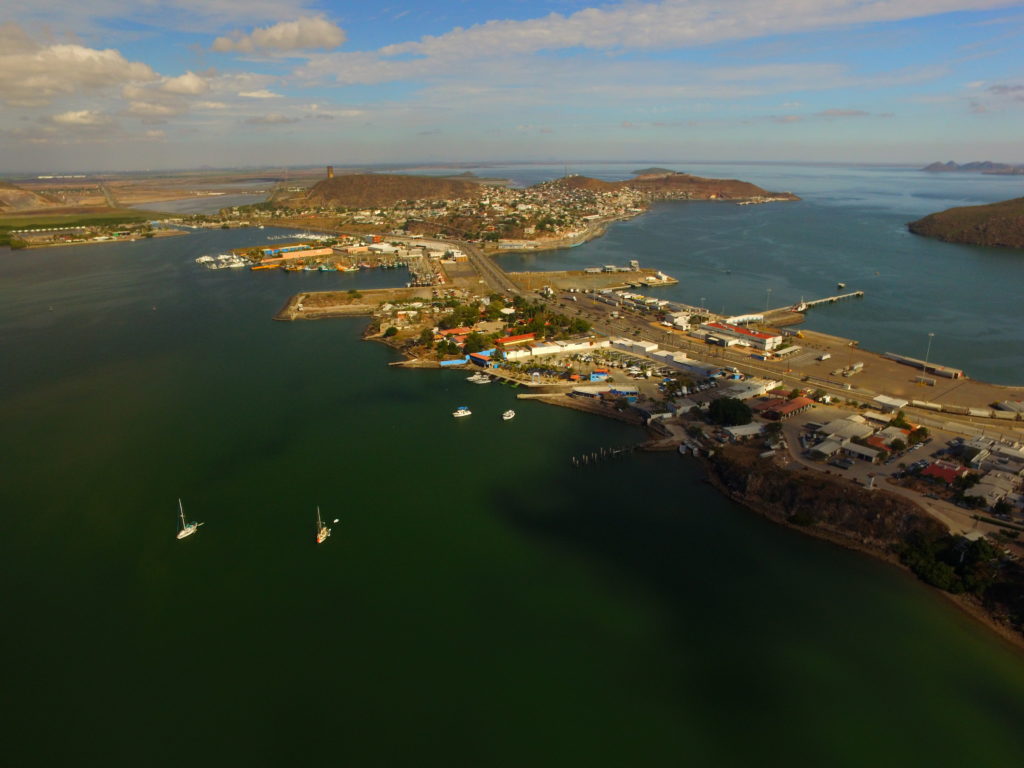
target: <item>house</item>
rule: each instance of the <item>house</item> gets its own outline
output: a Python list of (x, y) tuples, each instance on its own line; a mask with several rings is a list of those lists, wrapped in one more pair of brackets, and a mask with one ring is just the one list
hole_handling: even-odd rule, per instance
[(859, 416), (855, 415), (842, 419), (836, 419), (824, 425), (818, 429), (819, 434), (829, 437), (835, 437), (839, 439), (848, 439), (857, 438), (866, 439), (874, 433), (874, 429)]
[(968, 474), (968, 469), (962, 466), (948, 461), (939, 460), (931, 463), (920, 473), (922, 477), (926, 477), (936, 479), (941, 481), (948, 485), (952, 484), (957, 478), (962, 477)]

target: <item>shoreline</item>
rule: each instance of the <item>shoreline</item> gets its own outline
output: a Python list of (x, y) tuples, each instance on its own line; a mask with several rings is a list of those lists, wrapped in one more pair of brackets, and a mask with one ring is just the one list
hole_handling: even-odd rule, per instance
[[(851, 535), (827, 526), (801, 526), (793, 524), (780, 515), (767, 504), (758, 502), (728, 488), (710, 468), (710, 463), (702, 457), (696, 457), (702, 467), (706, 482), (714, 487), (726, 498), (732, 501), (777, 525), (858, 553), (888, 564), (915, 581), (923, 585), (928, 592), (939, 595), (972, 619), (997, 635), (1017, 652), (1024, 655), (1024, 636), (993, 617), (975, 600), (951, 593), (930, 585), (922, 580), (894, 554), (880, 549), (865, 542), (854, 539)], [(924, 514), (928, 514), (916, 502), (912, 502)]]

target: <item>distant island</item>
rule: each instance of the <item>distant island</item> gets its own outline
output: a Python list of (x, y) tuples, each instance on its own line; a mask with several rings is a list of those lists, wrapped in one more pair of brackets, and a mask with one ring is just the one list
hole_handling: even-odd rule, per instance
[(1024, 197), (991, 204), (951, 208), (947, 210), (929, 215), (907, 225), (910, 232), (952, 243), (1024, 249)]
[(935, 162), (919, 169), (926, 172), (935, 173), (978, 173), (992, 175), (1024, 175), (1024, 165), (1015, 165), (985, 161), (974, 161), (960, 165), (952, 160), (945, 163)]

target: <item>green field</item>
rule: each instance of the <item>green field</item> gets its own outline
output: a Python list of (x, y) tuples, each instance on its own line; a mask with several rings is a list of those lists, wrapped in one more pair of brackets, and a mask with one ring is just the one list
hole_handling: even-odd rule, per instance
[(28, 215), (24, 214), (0, 215), (0, 246), (10, 245), (10, 232), (22, 229), (56, 227), (101, 227), (142, 222), (166, 217), (167, 214), (141, 210), (125, 210), (121, 213), (108, 210), (91, 213), (46, 214)]

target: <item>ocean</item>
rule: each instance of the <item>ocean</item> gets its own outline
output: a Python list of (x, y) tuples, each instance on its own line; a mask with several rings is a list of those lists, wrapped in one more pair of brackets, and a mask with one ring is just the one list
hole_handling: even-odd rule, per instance
[[(724, 498), (704, 482), (698, 465), (675, 454), (633, 454), (587, 469), (572, 468), (572, 455), (641, 442), (644, 433), (625, 425), (514, 398), (513, 388), (467, 384), (463, 373), (388, 368), (394, 351), (359, 339), (364, 319), (275, 324), (269, 317), (297, 290), (380, 287), (404, 280), (398, 272), (284, 274), (202, 270), (192, 259), (280, 234), (270, 230), (214, 230), (152, 241), (0, 253), (0, 418), (3, 453), (0, 484), (4, 680), (3, 763), (11, 765), (452, 765), (648, 765), (672, 760), (704, 765), (891, 763), (1012, 766), (1024, 755), (1024, 667), (1020, 655), (935, 593), (892, 567), (770, 524)], [(744, 306), (763, 301), (759, 275), (788, 263), (771, 296), (780, 300), (872, 274), (883, 257), (833, 249), (888, 221), (895, 241), (902, 212), (876, 205), (895, 172), (828, 169), (862, 181), (806, 189), (789, 184), (807, 203), (744, 207), (666, 204), (572, 251), (505, 257), (507, 265), (664, 261), (682, 283), (672, 291)], [(946, 292), (924, 300), (939, 321), (932, 358), (1013, 382), (1017, 369), (952, 342), (963, 280), (946, 274)], [(870, 301), (888, 295), (878, 283), (864, 300), (812, 314), (811, 328), (849, 309), (863, 345), (899, 340)], [(921, 240), (934, 284), (944, 247), (980, 261), (991, 255)], [(175, 540), (178, 497), (190, 519), (205, 523), (194, 537)], [(816, 214), (835, 222), (813, 254), (791, 243), (810, 243)], [(1021, 352), (1012, 321), (992, 318), (992, 333), (1006, 334), (1008, 360)], [(325, 545), (313, 541), (317, 504), (334, 529)], [(907, 308), (907, 339), (934, 327)], [(1008, 281), (983, 287), (999, 302)], [(457, 405), (471, 406), (473, 417), (451, 419)], [(831, 264), (813, 263), (828, 246)], [(635, 245), (661, 238), (665, 249)]]

